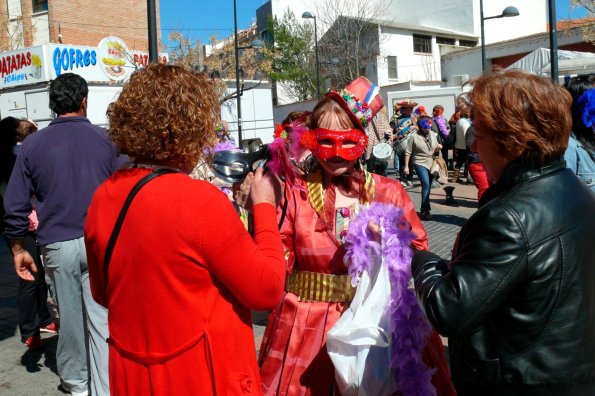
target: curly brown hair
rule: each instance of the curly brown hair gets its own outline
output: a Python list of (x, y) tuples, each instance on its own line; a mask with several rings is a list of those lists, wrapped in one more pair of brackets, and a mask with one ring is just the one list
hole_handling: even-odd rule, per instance
[(568, 142), (572, 121), (570, 110), (572, 99), (570, 95), (565, 89), (548, 78), (530, 74), (516, 70), (511, 70), (482, 77), (474, 81), (470, 98), (473, 104), (477, 121), (476, 128), (492, 135), (497, 148), (500, 154), (519, 153), (522, 160), (541, 165), (560, 158), (566, 149)]
[(115, 102), (109, 106), (107, 114), (109, 121), (109, 134), (122, 153), (131, 157), (135, 162), (175, 167), (190, 172), (199, 159), (203, 156), (203, 149), (214, 145), (215, 125), (219, 103), (214, 88), (204, 73), (197, 73), (181, 66), (158, 64), (150, 64), (144, 69), (133, 73)]

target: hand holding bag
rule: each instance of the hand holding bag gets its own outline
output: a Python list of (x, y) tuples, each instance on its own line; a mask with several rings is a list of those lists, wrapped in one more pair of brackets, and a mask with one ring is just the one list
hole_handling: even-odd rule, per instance
[(390, 320), (387, 310), (387, 302), (390, 301), (391, 291), (387, 266), (381, 257), (376, 257), (374, 261), (370, 266), (370, 272), (364, 271), (359, 282), (355, 295), (350, 306), (327, 334), (327, 350), (335, 367), (336, 379), (340, 393), (344, 396), (369, 395), (389, 395), (397, 390), (396, 385), (388, 368), (391, 357), (389, 345), (391, 336)]
[(440, 184), (446, 184), (448, 180), (448, 172), (446, 163), (440, 156), (434, 157), (432, 165), (430, 169), (430, 172), (436, 179)]
[[(430, 332), (430, 326), (420, 309), (413, 291), (408, 287), (411, 276), (410, 265), (412, 256), (411, 243), (415, 237), (403, 213), (403, 209), (390, 204), (372, 203), (369, 208), (363, 209), (350, 225), (345, 241), (346, 252), (345, 260), (353, 284), (357, 289), (350, 306), (327, 334), (327, 350), (335, 368), (335, 376), (340, 393), (345, 396), (359, 395), (380, 396), (398, 394), (410, 396), (432, 396), (437, 393), (431, 382), (434, 369), (428, 369), (421, 358)], [(373, 239), (368, 229), (370, 220), (381, 227), (381, 242)]]

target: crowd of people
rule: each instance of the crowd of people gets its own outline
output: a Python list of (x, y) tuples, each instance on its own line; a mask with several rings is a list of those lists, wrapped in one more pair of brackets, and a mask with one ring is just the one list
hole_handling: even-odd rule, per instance
[[(40, 132), (28, 119), (1, 121), (3, 223), (19, 280), (19, 328), (28, 349), (41, 347), (40, 331), (60, 331), (56, 359), (62, 390), (73, 395), (343, 395), (364, 393), (371, 385), (389, 395), (595, 395), (595, 270), (592, 237), (595, 233), (595, 76), (576, 76), (562, 87), (548, 79), (514, 70), (475, 79), (470, 92), (457, 98), (456, 113), (447, 122), (442, 105), (434, 106), (431, 114), (409, 98), (397, 103), (390, 121), (377, 86), (361, 76), (339, 91), (330, 90), (310, 112), (291, 113), (277, 128), (267, 154), (251, 164), (236, 183), (225, 182), (208, 166), (221, 151), (243, 158), (218, 114), (217, 94), (206, 75), (175, 65), (152, 64), (132, 74), (108, 112), (108, 130), (91, 125), (87, 117), (87, 82), (71, 72), (60, 75), (50, 84), (50, 107), (58, 116)], [(461, 229), (448, 261), (428, 251), (428, 237), (421, 219), (430, 220), (430, 199), (436, 156), (452, 169), (454, 182), (466, 177), (478, 187), (479, 208)], [(251, 310), (270, 311), (258, 357), (252, 331)], [(421, 208), (418, 214), (408, 194), (414, 172), (422, 184)], [(368, 306), (375, 293), (363, 294), (368, 281), (385, 288), (390, 297)], [(60, 325), (58, 330), (46, 306), (48, 287), (59, 305)], [(397, 180), (386, 177), (390, 154), (375, 146), (388, 143), (392, 149)], [(344, 319), (366, 314), (379, 320), (357, 327)], [(337, 354), (333, 346), (340, 327), (350, 347)], [(449, 366), (439, 334), (448, 337)]]

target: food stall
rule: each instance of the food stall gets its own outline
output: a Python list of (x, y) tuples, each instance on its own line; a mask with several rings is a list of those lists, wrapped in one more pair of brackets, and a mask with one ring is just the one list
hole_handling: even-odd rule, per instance
[[(88, 117), (92, 123), (103, 126), (107, 124), (106, 112), (108, 105), (118, 96), (123, 84), (134, 70), (147, 64), (148, 60), (148, 52), (129, 50), (125, 42), (117, 37), (111, 36), (103, 39), (97, 47), (81, 46), (54, 43), (0, 53), (0, 119), (9, 116), (32, 119), (40, 128), (46, 126), (55, 116), (49, 108), (49, 83), (63, 73), (76, 73), (86, 79), (89, 85), (88, 108)], [(167, 54), (159, 53), (159, 62), (167, 63), (169, 59)]]

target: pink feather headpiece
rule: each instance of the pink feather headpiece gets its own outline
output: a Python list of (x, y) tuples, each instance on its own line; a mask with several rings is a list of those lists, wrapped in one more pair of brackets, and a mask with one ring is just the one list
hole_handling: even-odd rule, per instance
[(304, 123), (304, 119), (311, 113), (304, 113), (302, 116), (292, 122), (283, 125), (277, 124), (275, 129), (274, 140), (268, 147), (271, 158), (268, 164), (269, 169), (278, 176), (285, 178), (288, 184), (294, 186), (301, 175), (296, 164), (297, 158), (301, 151), (300, 137), (309, 129)]

